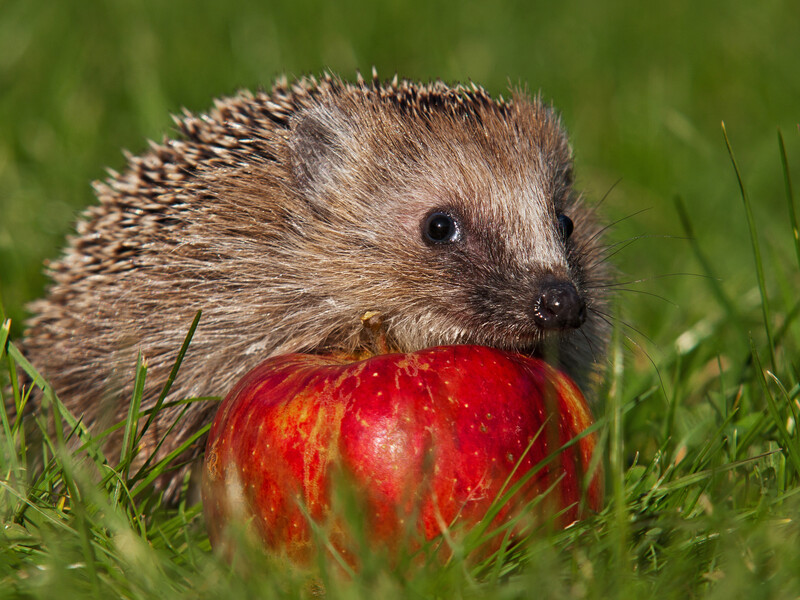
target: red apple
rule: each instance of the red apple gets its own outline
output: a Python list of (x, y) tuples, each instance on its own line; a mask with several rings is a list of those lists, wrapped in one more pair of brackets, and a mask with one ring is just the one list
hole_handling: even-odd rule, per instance
[[(331, 543), (346, 555), (349, 540), (331, 506), (332, 474), (342, 472), (363, 495), (369, 540), (391, 547), (407, 529), (408, 518), (415, 518), (418, 533), (430, 540), (455, 523), (471, 525), (480, 521), (495, 500), (524, 478), (528, 479), (494, 517), (493, 526), (506, 522), (553, 486), (531, 514), (538, 518), (559, 513), (555, 521), (563, 526), (579, 517), (582, 497), (582, 475), (587, 471), (595, 443), (594, 435), (585, 436), (533, 473), (529, 473), (540, 461), (590, 426), (592, 418), (581, 393), (568, 377), (539, 360), (482, 346), (445, 346), (407, 354), (384, 354), (354, 363), (337, 357), (295, 354), (271, 358), (247, 374), (224, 399), (209, 434), (203, 476), (204, 509), (212, 546), (225, 545), (227, 526), (248, 524), (271, 551), (303, 563), (313, 548), (308, 518), (331, 525)], [(600, 477), (595, 476), (585, 496), (589, 508), (599, 510), (602, 498)]]

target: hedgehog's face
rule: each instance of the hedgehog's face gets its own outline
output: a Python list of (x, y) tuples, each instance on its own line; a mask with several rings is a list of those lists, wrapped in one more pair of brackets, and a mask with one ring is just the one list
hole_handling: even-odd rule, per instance
[[(574, 225), (570, 217), (561, 212), (553, 218), (548, 213), (532, 227), (529, 223), (512, 229), (488, 215), (483, 215), (449, 206), (433, 207), (419, 219), (420, 258), (435, 265), (441, 276), (456, 292), (453, 305), (460, 307), (458, 319), (472, 334), (465, 337), (489, 340), (495, 344), (518, 346), (536, 343), (546, 331), (577, 329), (586, 320), (586, 303), (571, 277), (567, 250)], [(532, 236), (522, 242), (512, 237), (524, 234), (525, 228), (540, 233), (543, 228), (550, 230), (538, 244), (530, 243)], [(544, 243), (548, 251), (536, 254)]]
[[(492, 166), (473, 161), (468, 168), (461, 168), (449, 177), (432, 177), (441, 191), (414, 196), (403, 204), (394, 221), (401, 224), (390, 243), (396, 249), (400, 243), (400, 232), (408, 249), (401, 254), (401, 263), (425, 266), (414, 273), (399, 273), (397, 284), (403, 295), (426, 299), (410, 310), (408, 306), (397, 312), (398, 337), (419, 340), (416, 345), (468, 342), (532, 351), (550, 334), (573, 332), (585, 323), (587, 316), (587, 291), (582, 280), (583, 256), (576, 245), (586, 234), (576, 229), (568, 203), (569, 185), (567, 181), (553, 181), (562, 175), (557, 168), (544, 174), (538, 168), (536, 178), (493, 172)], [(554, 189), (565, 196), (555, 197)]]
[(368, 127), (358, 122), (362, 115), (344, 115), (336, 110), (318, 112), (298, 129), (313, 152), (305, 154), (299, 172), (304, 181), (316, 182), (324, 205), (348, 203), (347, 210), (330, 214), (344, 248), (361, 248), (353, 259), (362, 277), (353, 290), (354, 311), (376, 310), (386, 316), (390, 340), (401, 350), (451, 343), (477, 343), (535, 352), (548, 334), (574, 332), (584, 325), (591, 300), (585, 278), (585, 260), (594, 231), (587, 225), (585, 212), (575, 215), (571, 188), (571, 159), (568, 145), (556, 120), (538, 104), (523, 104), (521, 108), (483, 112), (478, 119), (456, 119), (453, 115), (413, 117), (375, 112)]

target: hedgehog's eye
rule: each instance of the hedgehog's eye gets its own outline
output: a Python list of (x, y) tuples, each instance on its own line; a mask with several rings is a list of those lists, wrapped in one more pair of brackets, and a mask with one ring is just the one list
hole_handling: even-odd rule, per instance
[(449, 243), (457, 241), (460, 235), (460, 229), (457, 220), (450, 214), (445, 212), (437, 211), (430, 214), (423, 223), (423, 238), (429, 243), (438, 244)]
[(573, 231), (574, 226), (572, 220), (564, 214), (560, 214), (562, 215), (558, 215), (558, 225), (562, 238), (564, 241), (568, 240), (571, 235)]

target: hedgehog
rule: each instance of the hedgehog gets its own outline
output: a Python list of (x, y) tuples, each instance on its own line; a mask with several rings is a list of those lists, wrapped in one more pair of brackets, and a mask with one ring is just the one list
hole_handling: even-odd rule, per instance
[[(602, 365), (608, 336), (605, 308), (609, 274), (596, 212), (573, 188), (573, 156), (556, 111), (521, 89), (494, 100), (481, 86), (380, 80), (374, 77), (348, 82), (330, 74), (276, 82), (270, 92), (244, 92), (216, 101), (208, 113), (176, 116), (177, 132), (138, 156), (127, 155), (127, 168), (94, 185), (100, 203), (86, 209), (62, 256), (49, 265), (50, 286), (45, 298), (34, 302), (22, 348), (72, 412), (96, 433), (125, 418), (134, 386), (134, 367), (140, 352), (148, 366), (142, 409), (154, 406), (195, 314), (202, 310), (202, 318), (163, 408), (141, 441), (138, 456), (164, 456), (181, 446), (214, 417), (214, 401), (175, 405), (171, 399), (221, 397), (246, 372), (269, 356), (295, 352), (360, 355), (378, 352), (408, 352), (437, 345), (480, 344), (547, 358), (565, 370), (587, 391)], [(178, 469), (161, 484), (168, 495), (180, 488), (183, 473)], [(187, 463), (202, 452), (202, 439), (186, 452)], [(118, 451), (122, 433), (110, 436), (107, 447)]]

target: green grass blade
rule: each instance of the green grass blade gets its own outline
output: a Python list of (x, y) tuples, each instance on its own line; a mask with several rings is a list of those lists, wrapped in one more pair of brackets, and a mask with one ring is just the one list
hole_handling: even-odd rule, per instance
[(141, 479), (137, 479), (136, 484), (131, 493), (136, 496), (144, 490), (162, 474), (164, 469), (177, 458), (192, 446), (195, 442), (208, 433), (211, 427), (211, 423), (209, 423), (193, 434), (179, 446), (163, 458), (150, 469), (146, 474), (140, 470)]
[(83, 423), (74, 417), (58, 397), (49, 384), (20, 352), (13, 343), (8, 343), (8, 353), (14, 361), (30, 378), (33, 384), (41, 390), (43, 399), (42, 405), (44, 409), (49, 403), (55, 403), (58, 407), (57, 417), (65, 422), (70, 429), (83, 440), (89, 441), (87, 449), (92, 459), (98, 464), (104, 464), (106, 460), (99, 446), (93, 442), (94, 438)]
[[(10, 390), (14, 405), (17, 417), (14, 429), (15, 433), (19, 433), (21, 441), (24, 440), (24, 431), (22, 428), (22, 419), (18, 416), (23, 414), (30, 394), (21, 394), (17, 372), (17, 364), (9, 350), (11, 345), (10, 338), (10, 320), (6, 320), (2, 328), (2, 335), (3, 339), (0, 345), (0, 357), (5, 360), (11, 389)], [(2, 398), (5, 406), (11, 406), (5, 396), (5, 391), (0, 384), (0, 398)]]
[(183, 360), (199, 323), (203, 311), (198, 311), (195, 316), (190, 327), (168, 377), (156, 402), (153, 409), (138, 435), (137, 443), (141, 440), (151, 425), (162, 406), (176, 378)]
[(6, 345), (8, 341), (10, 334), (10, 320), (6, 319), (1, 321), (2, 325), (0, 325), (0, 358), (5, 357), (6, 353)]
[(35, 385), (44, 391), (48, 387), (48, 383), (46, 381), (22, 354), (16, 347), (14, 344), (9, 342), (7, 346), (7, 353), (13, 358), (15, 363), (30, 377), (34, 385)]
[(712, 266), (712, 262), (702, 249), (695, 234), (694, 229), (683, 199), (678, 195), (674, 199), (674, 204), (682, 227), (692, 250), (704, 273), (712, 294), (728, 316), (729, 320), (744, 333), (744, 328), (738, 309), (724, 289)]
[(50, 408), (56, 439), (55, 454), (70, 501), (70, 506), (76, 516), (76, 528), (79, 534), (80, 544), (93, 592), (99, 594), (99, 581), (96, 566), (96, 555), (92, 546), (90, 527), (87, 517), (83, 497), (75, 480), (70, 454), (65, 441), (62, 413), (63, 405), (58, 401), (52, 389), (49, 385), (45, 387), (43, 407)]
[(761, 299), (764, 329), (766, 333), (771, 366), (775, 370), (776, 364), (775, 349), (773, 341), (772, 329), (769, 314), (768, 298), (765, 279), (763, 262), (760, 249), (757, 229), (751, 203), (745, 189), (739, 168), (728, 137), (724, 122), (722, 122), (722, 130), (727, 149), (736, 175), (745, 210), (755, 263), (758, 283)]
[(800, 229), (797, 216), (787, 156), (783, 136), (779, 129), (777, 134), (783, 174), (788, 208), (792, 230), (798, 266), (800, 266)]
[[(8, 458), (9, 464), (7, 472), (18, 478), (21, 474), (20, 464), (25, 464), (24, 447), (24, 440), (21, 441), (23, 448), (18, 455), (17, 448), (18, 441), (13, 432), (7, 408), (10, 408), (10, 403), (6, 397), (3, 388), (2, 380), (0, 380), (0, 415), (2, 422), (2, 429), (4, 434), (5, 454)], [(18, 385), (16, 383), (16, 369), (12, 359), (7, 354), (5, 349), (10, 333), (10, 320), (5, 320), (0, 327), (0, 360), (6, 359), (12, 389), (11, 394), (16, 406), (20, 406)], [(21, 414), (17, 411), (17, 415)]]
[(139, 415), (146, 378), (147, 366), (140, 351), (137, 358), (135, 381), (131, 400), (126, 420), (119, 462), (122, 467), (123, 476), (126, 477), (130, 463), (133, 459), (135, 446), (137, 440), (136, 433), (138, 429), (138, 423)]
[[(195, 398), (177, 402), (176, 405), (181, 404), (186, 405), (160, 438), (158, 442), (152, 450), (142, 466), (131, 479), (130, 483), (132, 484), (143, 478), (151, 469), (156, 468), (151, 465), (157, 456), (160, 449), (163, 445), (171, 436), (173, 431), (179, 423), (189, 408), (191, 403), (207, 400), (204, 398)], [(162, 459), (157, 465), (167, 466)], [(209, 431), (211, 423), (210, 422), (204, 431)]]
[(705, 469), (675, 478), (659, 487), (657, 493), (672, 493), (680, 489), (687, 488), (700, 482), (702, 482), (715, 475), (728, 472), (735, 469), (755, 462), (759, 460), (779, 452), (775, 451), (767, 452), (751, 457), (726, 463), (722, 465)]
[[(796, 473), (800, 473), (800, 448), (798, 445), (797, 436), (793, 436), (789, 432), (786, 426), (786, 419), (772, 393), (769, 386), (756, 348), (753, 346), (752, 350), (753, 354), (754, 362), (765, 398), (767, 402), (767, 406), (775, 426), (778, 431), (780, 440), (784, 450), (788, 455), (793, 464)], [(788, 409), (791, 404), (788, 394), (780, 382), (773, 374), (770, 374), (772, 379), (778, 384), (785, 397), (787, 404)]]
[[(798, 424), (800, 424), (800, 408), (795, 401), (797, 395), (789, 392), (775, 374), (769, 372), (768, 374), (778, 387), (783, 397), (788, 414), (785, 423), (792, 423), (792, 431), (789, 431), (789, 425), (783, 425), (786, 431), (788, 450), (800, 459), (800, 435), (798, 435)], [(800, 469), (795, 468), (793, 481), (800, 481)], [(797, 458), (792, 461), (796, 466), (798, 461)]]
[(629, 536), (628, 525), (628, 512), (625, 491), (624, 448), (625, 442), (623, 434), (624, 428), (623, 396), (624, 362), (619, 327), (614, 329), (610, 351), (612, 352), (611, 383), (607, 412), (609, 427), (609, 476), (610, 482), (613, 526), (611, 530), (614, 539), (612, 550), (615, 582), (616, 586), (622, 586), (627, 572), (627, 548)]

